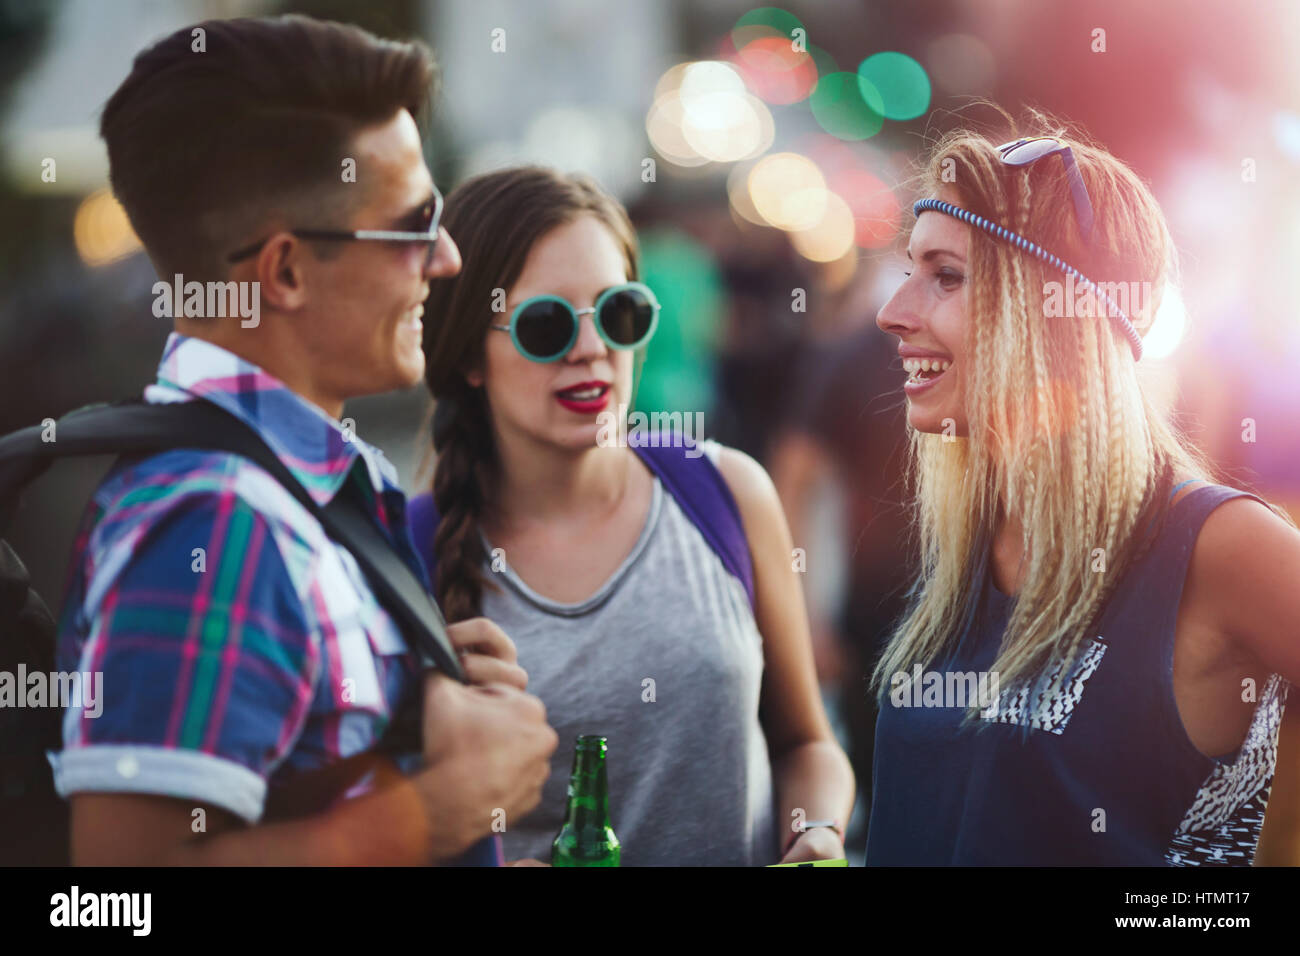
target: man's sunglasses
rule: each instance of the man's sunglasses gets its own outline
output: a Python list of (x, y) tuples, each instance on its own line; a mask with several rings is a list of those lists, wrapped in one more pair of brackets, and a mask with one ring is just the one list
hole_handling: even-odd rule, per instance
[(593, 307), (579, 310), (562, 298), (552, 295), (535, 296), (522, 302), (512, 311), (508, 325), (491, 324), (490, 329), (509, 332), (516, 349), (525, 357), (536, 362), (551, 362), (560, 359), (571, 349), (578, 336), (580, 316), (592, 313), (598, 333), (610, 348), (621, 350), (635, 349), (645, 344), (657, 329), (660, 305), (652, 291), (640, 282), (628, 282), (610, 288), (601, 293)]
[[(417, 231), (383, 230), (347, 230), (291, 229), (290, 233), (298, 238), (310, 240), (355, 241), (377, 241), (407, 243), (427, 243), (422, 271), (427, 271), (431, 266), (436, 249), (443, 206), (443, 196), (434, 186), (432, 199), (417, 213), (421, 228)], [(264, 239), (254, 244), (236, 251), (228, 255), (227, 261), (233, 263), (246, 259), (258, 253), (270, 239)]]
[(1094, 217), (1092, 203), (1070, 147), (1058, 139), (1044, 136), (1018, 139), (998, 147), (1003, 163), (1014, 166), (1027, 166), (1047, 156), (1061, 155), (1072, 196), (1077, 220), (1084, 240), (1090, 242)]

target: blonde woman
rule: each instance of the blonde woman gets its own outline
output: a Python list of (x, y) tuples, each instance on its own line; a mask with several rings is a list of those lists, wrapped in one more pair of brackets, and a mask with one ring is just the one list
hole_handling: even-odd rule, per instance
[(867, 864), (1249, 864), (1254, 856), (1273, 774), (1288, 683), (1300, 680), (1300, 532), (1253, 495), (1215, 484), (1209, 468), (1146, 400), (1137, 376), (1142, 343), (1171, 275), (1175, 253), (1162, 213), (1147, 187), (1118, 159), (1035, 118), (1041, 134), (1003, 144), (963, 130), (943, 137), (930, 156), (908, 248), (913, 270), (878, 316), (878, 326), (898, 337), (906, 381), (915, 513), (923, 560), (912, 601), (874, 673), (881, 702)]

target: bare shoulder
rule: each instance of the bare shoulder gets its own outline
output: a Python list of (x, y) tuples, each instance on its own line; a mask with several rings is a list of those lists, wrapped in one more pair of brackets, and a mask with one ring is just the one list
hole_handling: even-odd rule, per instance
[(774, 513), (781, 514), (780, 502), (774, 485), (765, 468), (748, 454), (737, 449), (721, 446), (717, 466), (735, 499), (748, 533), (753, 535), (762, 523)]
[[(1220, 504), (1207, 516), (1198, 534), (1193, 553), (1193, 565), (1218, 577), (1233, 576), (1234, 569), (1254, 570), (1277, 559), (1278, 555), (1300, 547), (1300, 532), (1271, 509), (1255, 499), (1240, 496)], [(1206, 484), (1198, 479), (1179, 490), (1170, 503), (1175, 504)]]
[(1193, 554), (1194, 560), (1229, 578), (1263, 571), (1289, 559), (1293, 561), (1300, 557), (1300, 532), (1267, 506), (1252, 498), (1235, 498), (1216, 507), (1207, 517), (1197, 538)]
[(1259, 501), (1237, 497), (1218, 506), (1209, 514), (1200, 530), (1193, 551), (1188, 583), (1225, 638), (1245, 645), (1251, 652), (1281, 664), (1284, 660), (1291, 665), (1286, 674), (1294, 677), (1300, 658), (1291, 658), (1297, 652), (1290, 647), (1293, 623), (1300, 615), (1300, 531)]

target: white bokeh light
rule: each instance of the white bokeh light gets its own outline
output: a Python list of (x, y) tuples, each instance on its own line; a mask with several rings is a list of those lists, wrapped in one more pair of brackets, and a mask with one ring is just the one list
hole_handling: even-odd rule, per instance
[(1187, 320), (1185, 305), (1180, 290), (1177, 286), (1170, 285), (1165, 291), (1150, 332), (1143, 339), (1143, 355), (1152, 359), (1161, 359), (1170, 355), (1182, 341), (1185, 335)]

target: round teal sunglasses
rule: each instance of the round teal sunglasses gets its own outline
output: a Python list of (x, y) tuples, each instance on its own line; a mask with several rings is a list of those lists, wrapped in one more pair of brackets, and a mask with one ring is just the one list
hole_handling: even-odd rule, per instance
[(652, 290), (640, 282), (628, 282), (611, 287), (600, 294), (593, 307), (579, 310), (563, 298), (552, 295), (539, 295), (523, 301), (512, 311), (508, 325), (490, 325), (491, 329), (509, 332), (516, 349), (525, 357), (536, 362), (553, 362), (567, 354), (577, 339), (581, 315), (593, 314), (596, 328), (603, 341), (613, 349), (624, 350), (635, 349), (646, 344), (656, 331), (661, 307)]

